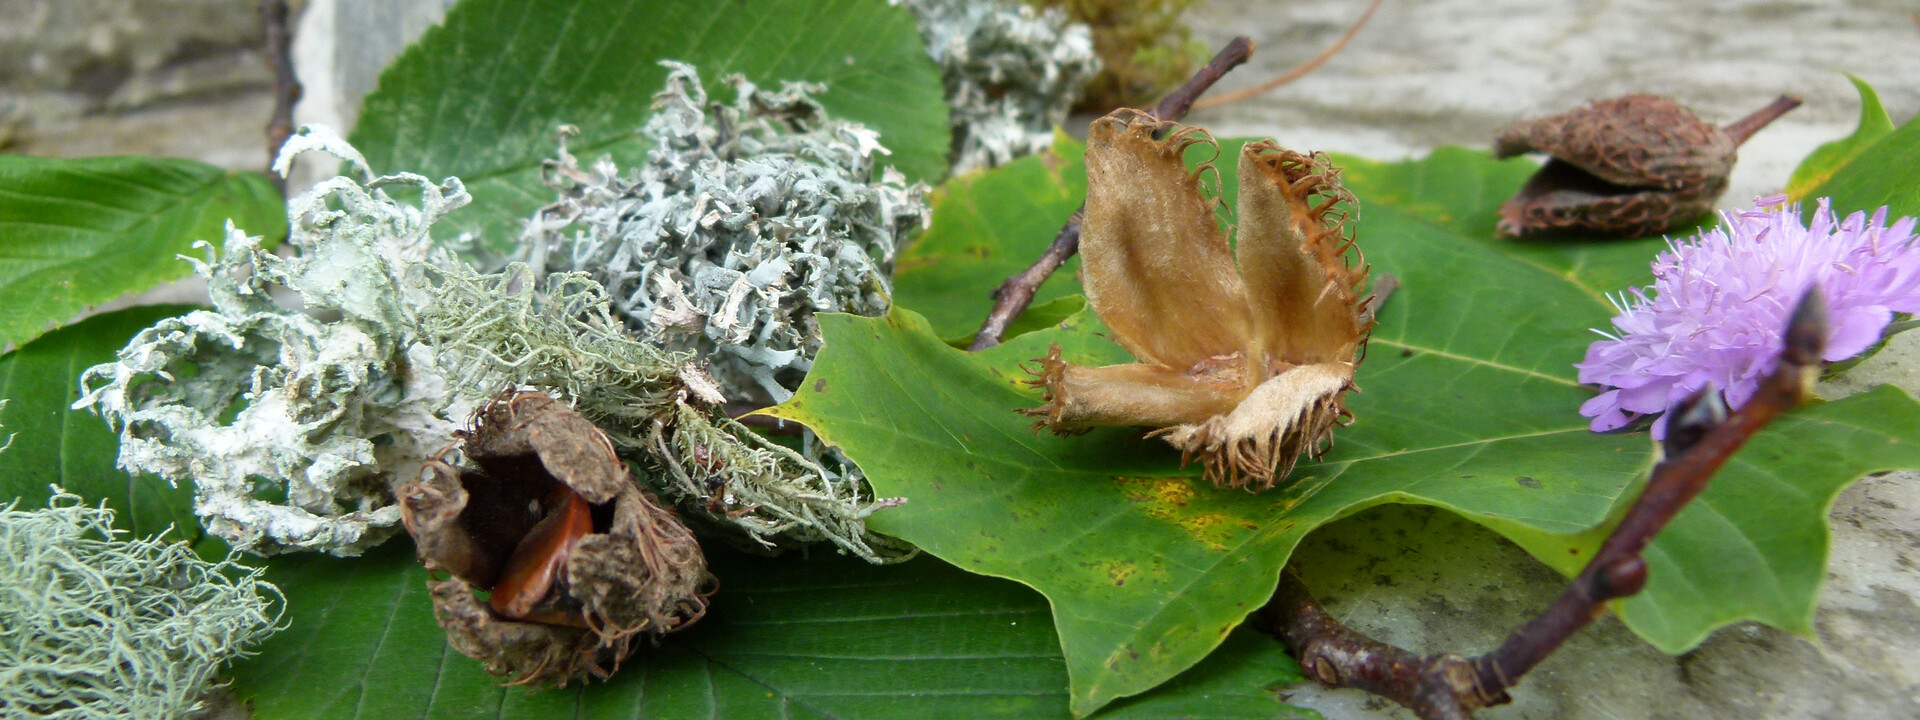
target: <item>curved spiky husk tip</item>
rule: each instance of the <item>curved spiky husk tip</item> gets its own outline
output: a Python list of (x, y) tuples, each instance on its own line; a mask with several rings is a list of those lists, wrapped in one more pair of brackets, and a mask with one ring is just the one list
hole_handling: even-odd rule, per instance
[(1289, 475), (1300, 456), (1316, 459), (1330, 446), (1333, 428), (1350, 422), (1351, 415), (1344, 406), (1344, 392), (1354, 388), (1352, 363), (1330, 363), (1296, 367), (1271, 379), (1254, 390), (1233, 412), (1198, 423), (1174, 426), (1151, 433), (1183, 451), (1183, 463), (1198, 459), (1204, 467), (1205, 477), (1217, 487), (1246, 489), (1251, 492), (1269, 490)]
[(1035, 378), (1023, 382), (1028, 386), (1041, 389), (1043, 404), (1036, 408), (1024, 408), (1016, 410), (1021, 414), (1036, 418), (1030, 427), (1035, 433), (1047, 428), (1057, 435), (1075, 435), (1087, 432), (1087, 428), (1067, 427), (1060, 424), (1068, 396), (1063, 385), (1068, 364), (1063, 360), (1060, 345), (1051, 344), (1047, 356), (1031, 359), (1040, 366), (1036, 368), (1022, 367)]

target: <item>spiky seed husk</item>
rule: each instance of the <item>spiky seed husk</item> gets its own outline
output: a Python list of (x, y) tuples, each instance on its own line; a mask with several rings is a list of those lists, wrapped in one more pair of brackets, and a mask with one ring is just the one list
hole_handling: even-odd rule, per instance
[[(672, 632), (700, 619), (715, 585), (696, 541), (676, 516), (636, 482), (603, 433), (565, 405), (539, 392), (506, 393), (478, 411), (460, 443), (469, 466), (457, 467), (451, 460), (452, 446), (427, 466), (423, 479), (401, 490), (403, 519), (429, 569), (451, 573), (451, 579), (431, 582), (436, 615), (453, 646), (515, 684), (562, 685), (585, 674), (603, 678), (633, 651), (636, 636)], [(544, 547), (526, 540), (550, 509), (543, 507), (560, 487), (592, 504), (593, 531), (565, 541), (555, 576), (529, 585), (507, 575), (517, 555)], [(536, 596), (514, 605), (538, 608), (524, 617), (505, 617), (500, 604), (478, 601), (476, 590), (504, 592), (511, 582)]]
[(1285, 150), (1270, 141), (1247, 144), (1239, 157), (1238, 242), (1232, 246), (1214, 219), (1221, 202), (1203, 192), (1203, 180), (1216, 172), (1209, 162), (1190, 172), (1182, 158), (1191, 145), (1217, 146), (1204, 130), (1156, 120), (1143, 112), (1122, 110), (1093, 123), (1087, 154), (1089, 190), (1080, 246), (1088, 301), (1138, 363), (1091, 368), (1066, 363), (1055, 346), (1034, 371), (1046, 403), (1025, 413), (1038, 417), (1035, 424), (1066, 435), (1096, 426), (1144, 426), (1203, 465), (1215, 485), (1259, 490), (1272, 487), (1302, 455), (1315, 456), (1330, 442), (1332, 428), (1351, 419), (1342, 402), (1372, 322), (1363, 312), (1366, 267), (1347, 260), (1352, 245), (1339, 208), (1353, 199), (1339, 184), (1338, 173), (1323, 157)]

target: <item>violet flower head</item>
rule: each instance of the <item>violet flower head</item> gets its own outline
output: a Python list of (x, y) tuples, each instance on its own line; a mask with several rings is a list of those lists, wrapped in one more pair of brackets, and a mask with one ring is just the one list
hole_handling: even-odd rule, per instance
[[(1776, 363), (1783, 344), (1782, 332), (1796, 302), (1809, 287), (1819, 286), (1829, 307), (1829, 336), (1823, 359), (1830, 362), (1854, 357), (1876, 344), (1895, 313), (1920, 313), (1920, 243), (1915, 243), (1915, 219), (1907, 217), (1888, 225), (1884, 206), (1870, 218), (1859, 211), (1843, 219), (1836, 218), (1827, 199), (1820, 199), (1809, 224), (1803, 225), (1800, 209), (1779, 196), (1760, 199), (1755, 210), (1723, 213), (1721, 225), (1684, 243), (1672, 243), (1652, 264), (1655, 281), (1650, 289), (1634, 288), (1614, 303), (1621, 313), (1611, 321), (1617, 333), (1597, 331), (1608, 339), (1594, 342), (1577, 368), (1579, 381), (1607, 388), (1580, 408), (1596, 433), (1620, 428), (1642, 415), (1664, 412), (1674, 402), (1710, 384), (1725, 389), (1727, 404), (1736, 409), (1747, 403)], [(1664, 438), (1665, 416), (1653, 423), (1653, 437)]]

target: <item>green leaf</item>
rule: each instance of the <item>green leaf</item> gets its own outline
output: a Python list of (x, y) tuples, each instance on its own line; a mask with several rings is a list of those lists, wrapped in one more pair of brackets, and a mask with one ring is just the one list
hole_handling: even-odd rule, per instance
[[(1525, 162), (1493, 162), (1480, 153), (1448, 148), (1414, 163), (1347, 162), (1346, 180), (1361, 200), (1360, 245), (1375, 271), (1397, 274), (1403, 284), (1383, 310), (1349, 404), (1357, 419), (1322, 461), (1297, 467), (1289, 489), (1258, 495), (1212, 490), (1169, 448), (1134, 431), (1112, 430), (1065, 438), (1031, 433), (1017, 410), (1040, 405), (1019, 364), (1058, 342), (1068, 360), (1100, 365), (1127, 358), (1084, 317), (973, 356), (953, 349), (916, 313), (902, 308), (886, 319), (823, 317), (826, 345), (801, 393), (769, 414), (807, 424), (858, 462), (881, 495), (906, 497), (908, 504), (876, 514), (869, 522), (963, 568), (1028, 584), (1052, 599), (1078, 713), (1152, 687), (1200, 659), (1269, 596), (1292, 549), (1314, 527), (1380, 503), (1421, 503), (1448, 509), (1510, 536), (1557, 569), (1576, 569), (1592, 549), (1589, 529), (1603, 522), (1649, 469), (1653, 444), (1644, 433), (1593, 434), (1576, 410), (1594, 391), (1577, 384), (1573, 365), (1614, 311), (1604, 294), (1641, 281), (1661, 240), (1544, 244), (1495, 240), (1493, 209), (1526, 179)], [(1629, 625), (1663, 649), (1685, 649), (1719, 625), (1742, 617), (1804, 630), (1824, 563), (1823, 521), (1832, 493), (1859, 474), (1892, 466), (1920, 467), (1920, 438), (1896, 441), (1844, 464), (1817, 465), (1787, 450), (1871, 444), (1870, 422), (1894, 429), (1920, 418), (1920, 407), (1850, 400), (1799, 415), (1833, 422), (1791, 421), (1747, 447), (1728, 476), (1676, 522), (1648, 554), (1655, 580), (1623, 613)], [(1049, 238), (1027, 236), (995, 252), (1033, 257)], [(1764, 480), (1741, 479), (1739, 467), (1752, 467)], [(978, 296), (999, 280), (981, 277)]]
[(351, 139), (377, 172), (412, 171), (431, 177), (460, 176), (475, 199), (473, 205), (449, 217), (442, 227), (451, 232), (478, 231), (494, 250), (509, 246), (533, 211), (556, 197), (538, 178), (540, 163), (556, 154), (555, 132), (564, 123), (582, 131), (569, 141), (569, 151), (585, 160), (609, 153), (623, 168), (645, 159), (647, 143), (635, 133), (650, 115), (651, 96), (662, 89), (666, 72), (658, 60), (680, 60), (697, 66), (709, 91), (726, 92), (719, 79), (735, 72), (768, 87), (788, 80), (823, 83), (830, 89), (818, 97), (830, 112), (878, 130), (894, 165), (914, 180), (935, 180), (944, 174), (950, 138), (940, 76), (921, 43), (912, 14), (880, 0), (775, 0), (768, 2), (681, 0), (617, 0), (589, 3), (530, 2), (526, 0), (468, 0), (452, 7), (442, 25), (430, 30), (383, 72), (378, 88), (368, 96)]
[[(1893, 217), (1920, 216), (1920, 118), (1915, 118), (1891, 132), (1878, 131), (1877, 139), (1855, 151), (1852, 160), (1831, 170), (1827, 177), (1795, 197), (1831, 197), (1833, 210), (1841, 215), (1859, 211), (1871, 213), (1883, 206), (1888, 207)], [(1871, 118), (1869, 105), (1870, 89), (1856, 79), (1863, 96), (1863, 117), (1856, 138), (1880, 125), (1880, 120)], [(1814, 163), (1828, 147), (1823, 145), (1807, 162)], [(1871, 105), (1878, 108), (1876, 97)]]
[(283, 201), (264, 175), (229, 171), (192, 160), (139, 157), (57, 159), (0, 154), (0, 309), (0, 349), (12, 349), (71, 319), (88, 307), (184, 277), (193, 269), (175, 256), (192, 252), (195, 240), (221, 246), (228, 218), (249, 233), (277, 240), (288, 232)]
[[(1665, 652), (1677, 654), (1694, 648), (1715, 628), (1752, 619), (1812, 638), (1816, 596), (1826, 576), (1826, 551), (1829, 545), (1828, 511), (1838, 494), (1854, 481), (1869, 474), (1920, 467), (1920, 402), (1894, 386), (1883, 387), (1834, 402), (1817, 404), (1791, 412), (1759, 434), (1715, 476), (1707, 491), (1686, 508), (1648, 549), (1649, 584), (1641, 594), (1626, 600), (1619, 611), (1631, 629)], [(1549, 539), (1487, 523), (1566, 575), (1575, 574), (1604, 538), (1603, 530)]]
[(172, 526), (179, 537), (195, 543), (204, 534), (192, 513), (192, 486), (184, 484), (178, 489), (151, 475), (133, 476), (117, 467), (118, 437), (91, 411), (70, 409), (79, 396), (78, 376), (92, 365), (112, 361), (133, 335), (161, 319), (182, 314), (193, 308), (182, 306), (142, 306), (100, 315), (52, 332), (0, 358), (0, 397), (8, 400), (0, 412), (0, 434), (11, 434), (11, 444), (0, 455), (0, 498), (17, 499), (24, 508), (44, 507), (51, 494), (49, 485), (57, 484), (94, 504), (104, 500), (116, 513), (115, 526), (143, 536), (159, 533)]
[[(1043, 599), (1016, 584), (969, 575), (931, 558), (881, 568), (843, 557), (766, 559), (717, 550), (709, 558), (723, 586), (704, 620), (633, 657), (607, 682), (534, 693), (500, 686), (473, 661), (449, 649), (429, 607), (425, 571), (413, 560), (410, 545), (401, 541), (352, 560), (309, 556), (275, 558), (268, 576), (287, 595), (290, 626), (234, 668), (235, 689), (261, 720), (412, 717), (669, 718), (1067, 718), (1062, 665)], [(1274, 640), (1243, 630), (1206, 663), (1154, 694), (1114, 709), (1103, 718), (1160, 718), (1177, 714), (1222, 718), (1263, 718), (1295, 716), (1267, 687), (1300, 680), (1298, 669)]]
[(1894, 131), (1894, 124), (1873, 88), (1863, 80), (1850, 74), (1848, 78), (1856, 88), (1861, 98), (1861, 114), (1856, 130), (1848, 137), (1826, 143), (1815, 149), (1793, 172), (1786, 190), (1787, 195), (1794, 200), (1803, 200), (1809, 196), (1809, 191), (1825, 182), (1839, 170), (1853, 161), (1880, 139)]
[[(941, 337), (972, 339), (992, 302), (988, 293), (1010, 276), (1024, 270), (1039, 254), (1029, 241), (1040, 238), (1040, 248), (1049, 243), (1083, 201), (1086, 188), (1083, 144), (1059, 133), (1048, 151), (1016, 160), (990, 172), (978, 171), (951, 179), (932, 195), (933, 222), (924, 234), (899, 254), (894, 281), (896, 303), (922, 311)], [(1079, 293), (1077, 255), (1040, 287), (1033, 300), (1036, 306)]]

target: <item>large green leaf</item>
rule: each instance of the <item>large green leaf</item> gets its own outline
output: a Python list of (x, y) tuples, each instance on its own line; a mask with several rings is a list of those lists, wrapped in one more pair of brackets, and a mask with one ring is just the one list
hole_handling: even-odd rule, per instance
[[(411, 545), (398, 541), (352, 561), (314, 556), (276, 558), (268, 575), (287, 595), (289, 626), (234, 669), (235, 688), (262, 720), (382, 718), (741, 718), (778, 717), (875, 719), (1068, 717), (1062, 663), (1043, 599), (1018, 585), (967, 574), (929, 557), (886, 568), (840, 557), (765, 559), (720, 550), (709, 557), (723, 588), (703, 621), (631, 659), (609, 682), (534, 693), (500, 686), (475, 662), (449, 649), (429, 607), (425, 571), (411, 558)], [(1206, 663), (1155, 693), (1114, 709), (1109, 718), (1274, 718), (1296, 714), (1265, 688), (1299, 680), (1298, 669), (1272, 639), (1242, 630)]]
[(11, 444), (0, 455), (0, 502), (17, 499), (24, 508), (44, 507), (51, 493), (49, 486), (56, 484), (94, 504), (103, 500), (116, 512), (116, 526), (146, 536), (174, 527), (179, 538), (195, 542), (204, 534), (192, 513), (192, 485), (173, 488), (155, 476), (132, 476), (117, 467), (118, 436), (94, 413), (70, 409), (78, 397), (78, 375), (93, 365), (110, 361), (134, 334), (163, 318), (181, 315), (192, 308), (181, 306), (144, 306), (100, 315), (52, 332), (0, 358), (0, 397), (8, 401), (0, 411), (0, 434), (11, 435)]
[(804, 80), (829, 86), (820, 99), (830, 112), (878, 130), (894, 164), (912, 179), (934, 181), (944, 174), (950, 138), (940, 76), (921, 44), (912, 14), (880, 0), (611, 0), (604, 2), (539, 2), (528, 0), (465, 0), (389, 66), (368, 98), (351, 139), (377, 172), (412, 171), (432, 177), (461, 176), (476, 202), (443, 223), (445, 231), (481, 231), (491, 247), (500, 248), (518, 237), (521, 223), (555, 195), (538, 180), (541, 161), (554, 156), (558, 126), (571, 123), (582, 132), (568, 143), (571, 152), (586, 160), (608, 152), (624, 167), (644, 159), (647, 143), (635, 133), (650, 114), (651, 96), (662, 89), (666, 71), (657, 61), (677, 60), (697, 65), (709, 90), (723, 93), (722, 76), (737, 72), (762, 85)]
[(228, 218), (251, 234), (277, 239), (287, 232), (284, 203), (263, 174), (228, 171), (193, 160), (139, 157), (59, 159), (0, 154), (0, 309), (0, 349), (11, 349), (75, 317), (88, 307), (186, 276), (193, 268), (175, 256), (193, 252), (191, 244), (203, 240), (220, 247)]
[(1860, 119), (1854, 132), (1847, 137), (1826, 143), (1815, 149), (1792, 173), (1786, 191), (1793, 199), (1805, 199), (1810, 190), (1824, 183), (1838, 171), (1858, 157), (1881, 138), (1893, 132), (1895, 127), (1874, 89), (1862, 79), (1849, 75), (1849, 79), (1861, 97)]
[[(1889, 207), (1893, 216), (1920, 216), (1920, 118), (1911, 119), (1897, 129), (1886, 131), (1885, 126), (1889, 122), (1870, 88), (1856, 79), (1862, 95), (1862, 118), (1854, 136), (1838, 141), (1852, 153), (1851, 160), (1829, 170), (1827, 176), (1796, 197), (1831, 197), (1834, 211), (1843, 214), (1858, 211), (1872, 212), (1883, 206)], [(1821, 147), (1806, 163), (1823, 162), (1832, 143)], [(1851, 146), (1874, 137), (1864, 148)]]
[[(1650, 465), (1652, 444), (1644, 433), (1593, 434), (1575, 410), (1594, 392), (1577, 384), (1572, 366), (1614, 311), (1603, 294), (1644, 277), (1659, 240), (1544, 245), (1495, 240), (1494, 208), (1523, 182), (1529, 166), (1452, 148), (1413, 163), (1342, 162), (1363, 209), (1359, 242), (1376, 272), (1393, 272), (1403, 283), (1383, 312), (1349, 404), (1357, 418), (1325, 459), (1296, 468), (1289, 489), (1260, 495), (1214, 491), (1162, 444), (1121, 429), (1065, 438), (1032, 434), (1015, 410), (1039, 405), (1018, 364), (1059, 342), (1068, 360), (1102, 364), (1126, 357), (1085, 318), (1028, 334), (978, 356), (954, 350), (917, 314), (903, 309), (884, 319), (824, 318), (827, 345), (800, 395), (770, 413), (807, 424), (858, 462), (881, 494), (910, 500), (869, 522), (968, 570), (1019, 580), (1051, 598), (1079, 713), (1149, 688), (1199, 660), (1268, 597), (1293, 547), (1314, 527), (1381, 502), (1423, 503), (1449, 509), (1506, 534), (1559, 569), (1575, 568), (1591, 549), (1592, 534)], [(1727, 486), (1716, 485), (1659, 540), (1649, 554), (1654, 579), (1643, 596), (1622, 609), (1629, 625), (1664, 649), (1684, 650), (1717, 626), (1744, 617), (1804, 631), (1824, 565), (1823, 518), (1834, 491), (1862, 473), (1894, 466), (1920, 467), (1920, 438), (1901, 430), (1920, 416), (1911, 399), (1881, 394), (1828, 405), (1759, 438), (1736, 461)], [(1834, 464), (1829, 454), (1787, 453), (1785, 448), (1858, 446), (1880, 440), (1884, 448)], [(1050, 232), (994, 251), (1031, 257), (1050, 239)], [(978, 312), (995, 272), (977, 279)], [(1880, 437), (1865, 429), (1891, 412)], [(982, 207), (988, 218), (1018, 210)]]

